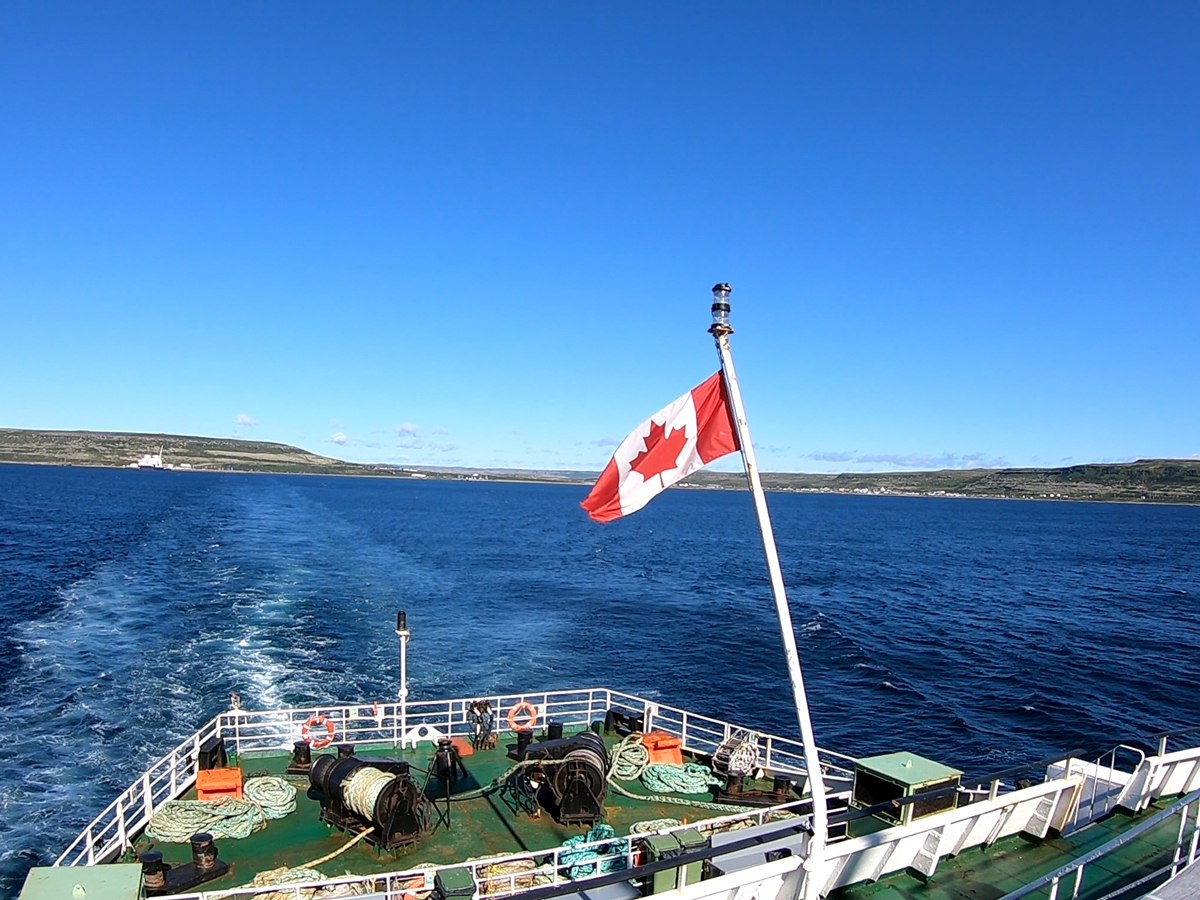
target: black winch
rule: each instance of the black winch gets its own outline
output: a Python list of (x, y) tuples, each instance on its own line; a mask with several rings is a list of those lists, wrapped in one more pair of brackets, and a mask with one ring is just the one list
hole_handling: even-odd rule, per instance
[(424, 828), (427, 802), (421, 790), (411, 778), (409, 762), (401, 760), (374, 758), (366, 760), (350, 755), (336, 757), (323, 755), (313, 760), (309, 777), (311, 785), (319, 794), (322, 820), (344, 831), (358, 833), (367, 828), (373, 829), (366, 840), (381, 849), (393, 850), (416, 842)]
[(545, 765), (531, 765), (521, 770), (517, 777), (522, 780), (522, 793), (536, 797), (539, 804), (548, 810), (559, 823), (591, 826), (602, 817), (607, 789), (609, 758), (603, 739), (591, 732), (585, 731), (568, 738), (548, 740), (522, 747), (518, 752), (521, 761), (542, 761)]

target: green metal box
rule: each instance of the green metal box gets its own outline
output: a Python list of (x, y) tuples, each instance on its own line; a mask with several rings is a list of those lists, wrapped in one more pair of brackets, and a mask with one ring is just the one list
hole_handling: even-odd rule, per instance
[[(707, 841), (697, 829), (687, 829), (663, 835), (652, 834), (645, 838), (643, 844), (647, 851), (648, 861), (653, 862), (668, 860), (683, 853), (701, 848), (707, 845)], [(651, 875), (651, 889), (654, 894), (675, 889), (677, 884), (678, 869), (668, 869)], [(684, 885), (698, 883), (701, 879), (702, 862), (694, 862), (686, 865), (684, 873)]]
[(106, 864), (94, 866), (37, 867), (30, 870), (20, 894), (20, 900), (139, 900), (144, 897), (141, 864)]
[[(961, 780), (961, 771), (906, 751), (893, 753), (856, 760), (854, 782), (851, 805), (856, 808), (867, 808), (882, 803), (911, 797), (925, 792), (956, 787)], [(955, 807), (957, 800), (956, 793), (949, 792), (940, 796), (924, 799), (883, 810), (877, 813), (880, 819), (896, 824), (908, 825), (914, 820)]]

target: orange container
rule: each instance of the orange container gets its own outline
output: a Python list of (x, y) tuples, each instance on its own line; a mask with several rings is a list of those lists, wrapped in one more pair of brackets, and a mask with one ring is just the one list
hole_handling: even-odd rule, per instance
[(473, 746), (467, 738), (459, 736), (455, 736), (451, 738), (451, 742), (461, 758), (473, 754)]
[(213, 801), (230, 797), (241, 800), (243, 796), (243, 773), (239, 767), (231, 767), (202, 770), (198, 771), (196, 783), (197, 799), (201, 801)]
[(649, 752), (649, 763), (654, 764), (682, 765), (681, 739), (662, 732), (650, 732), (642, 735), (642, 742)]

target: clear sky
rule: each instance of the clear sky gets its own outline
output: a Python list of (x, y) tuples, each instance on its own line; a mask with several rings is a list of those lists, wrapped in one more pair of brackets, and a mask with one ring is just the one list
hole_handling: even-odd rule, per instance
[(282, 441), (345, 459), (455, 465), (600, 469), (616, 440), (718, 367), (707, 328), (710, 285), (733, 283), (733, 349), (763, 467), (814, 472), (987, 464), (1032, 465), (1200, 455), (1200, 3), (1173, 3), (426, 3), (65, 3), (0, 0), (0, 426), (207, 434)]

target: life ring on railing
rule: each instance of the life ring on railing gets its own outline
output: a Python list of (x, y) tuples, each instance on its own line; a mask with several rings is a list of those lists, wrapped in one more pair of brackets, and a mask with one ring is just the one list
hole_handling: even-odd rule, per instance
[[(538, 708), (527, 701), (522, 701), (513, 705), (507, 713), (507, 723), (512, 731), (533, 731), (537, 723), (538, 717)], [(517, 717), (523, 712), (527, 717), (522, 723), (518, 724)]]
[[(302, 739), (310, 744), (313, 749), (321, 749), (331, 744), (336, 732), (334, 724), (321, 714), (315, 714), (307, 719), (301, 729)], [(326, 736), (322, 737), (312, 735), (313, 730), (318, 730), (322, 725), (326, 730)]]

